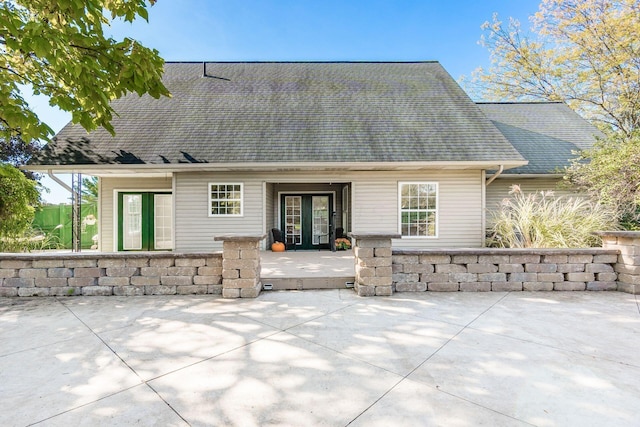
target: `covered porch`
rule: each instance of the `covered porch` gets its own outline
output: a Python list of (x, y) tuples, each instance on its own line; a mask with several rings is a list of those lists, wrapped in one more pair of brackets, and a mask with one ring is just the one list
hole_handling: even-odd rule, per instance
[(341, 237), (351, 229), (351, 182), (335, 182), (330, 179), (318, 182), (301, 182), (297, 180), (289, 182), (265, 182), (264, 192), (265, 202), (265, 221), (267, 238), (264, 248), (268, 250), (274, 241), (272, 229), (276, 229), (283, 233), (280, 237), (285, 244), (288, 250), (305, 250), (332, 249), (332, 240), (337, 237)]

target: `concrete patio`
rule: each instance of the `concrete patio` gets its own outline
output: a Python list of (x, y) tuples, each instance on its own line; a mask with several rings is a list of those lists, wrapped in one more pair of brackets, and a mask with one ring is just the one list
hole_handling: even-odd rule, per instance
[(334, 289), (344, 289), (347, 282), (354, 283), (355, 269), (353, 251), (295, 251), (279, 252), (265, 251), (261, 252), (261, 274), (262, 284), (271, 284), (274, 290)]
[(0, 424), (4, 426), (45, 425), (121, 425), (162, 426), (231, 425), (245, 426), (272, 425), (385, 426), (395, 425), (492, 426), (536, 425), (541, 426), (638, 426), (640, 421), (640, 316), (638, 296), (618, 292), (400, 293), (391, 297), (359, 298), (350, 289), (314, 291), (264, 292), (256, 299), (228, 300), (213, 296), (182, 296), (35, 298), (0, 299)]

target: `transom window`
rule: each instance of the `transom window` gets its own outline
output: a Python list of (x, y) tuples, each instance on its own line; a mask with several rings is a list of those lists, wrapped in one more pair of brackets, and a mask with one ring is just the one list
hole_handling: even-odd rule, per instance
[(209, 183), (209, 198), (210, 216), (242, 216), (243, 212), (243, 183)]
[(400, 224), (400, 232), (403, 237), (437, 237), (437, 224), (438, 184), (426, 182), (414, 182), (412, 183), (399, 183), (400, 198), (399, 202)]

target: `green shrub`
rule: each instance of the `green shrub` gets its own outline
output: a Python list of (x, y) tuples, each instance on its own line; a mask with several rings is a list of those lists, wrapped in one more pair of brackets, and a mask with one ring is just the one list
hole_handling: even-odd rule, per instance
[(511, 197), (504, 199), (498, 211), (493, 212), (490, 222), (491, 231), (487, 246), (496, 247), (527, 248), (573, 248), (599, 246), (602, 242), (598, 236), (593, 235), (594, 231), (617, 229), (616, 215), (602, 205), (579, 197), (554, 196), (552, 191), (524, 194), (518, 185), (513, 185), (510, 192)]

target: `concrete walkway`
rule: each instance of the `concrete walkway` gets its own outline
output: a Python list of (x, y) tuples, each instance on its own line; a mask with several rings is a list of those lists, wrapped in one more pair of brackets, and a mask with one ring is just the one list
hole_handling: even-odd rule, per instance
[(254, 300), (225, 300), (211, 296), (26, 298), (0, 299), (0, 425), (107, 426), (267, 425), (388, 426), (520, 426), (638, 426), (640, 422), (640, 315), (638, 296), (615, 292), (497, 293), (436, 293), (400, 294), (387, 298), (359, 298), (350, 290), (266, 292)]

